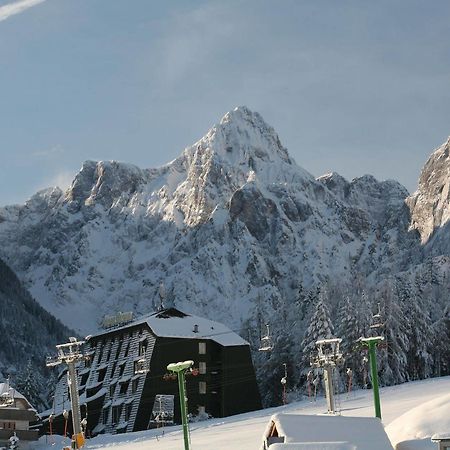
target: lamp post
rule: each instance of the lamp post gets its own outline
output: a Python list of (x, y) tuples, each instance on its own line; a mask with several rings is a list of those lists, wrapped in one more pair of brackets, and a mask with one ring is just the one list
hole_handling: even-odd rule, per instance
[(193, 366), (194, 362), (191, 360), (182, 362), (172, 363), (167, 366), (167, 370), (168, 370), (177, 374), (179, 390), (181, 415), (184, 440), (184, 446), (185, 450), (189, 450), (189, 432), (187, 416), (187, 404), (185, 374), (186, 370)]

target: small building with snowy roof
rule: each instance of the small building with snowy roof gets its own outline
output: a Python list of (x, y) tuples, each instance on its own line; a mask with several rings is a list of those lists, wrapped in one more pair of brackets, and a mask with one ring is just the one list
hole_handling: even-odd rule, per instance
[(372, 450), (394, 450), (381, 422), (378, 418), (364, 417), (351, 417), (323, 415), (277, 414), (271, 417), (264, 434), (261, 450)]
[(20, 439), (20, 448), (26, 448), (28, 443), (38, 439), (38, 432), (30, 429), (30, 423), (36, 422), (38, 418), (36, 411), (25, 397), (19, 392), (13, 388), (7, 383), (0, 383), (0, 447), (7, 447), (9, 443), (9, 439), (15, 434)]
[[(87, 434), (131, 432), (172, 423), (181, 423), (177, 378), (167, 371), (167, 364), (180, 361), (194, 360), (194, 368), (186, 374), (188, 402), (188, 412), (193, 415), (207, 414), (213, 417), (223, 417), (260, 409), (261, 403), (248, 342), (223, 324), (170, 308), (133, 320), (127, 319), (129, 323), (119, 323), (115, 320), (109, 321), (109, 328), (87, 338), (85, 349), (90, 358), (78, 366), (79, 391), (82, 416), (87, 409)], [(44, 418), (43, 432), (47, 432), (49, 414), (54, 413), (53, 429), (60, 433), (64, 428), (63, 410), (70, 410), (66, 375), (62, 371), (55, 392), (55, 405), (53, 409), (41, 414)], [(70, 430), (71, 422), (70, 416), (67, 421)]]

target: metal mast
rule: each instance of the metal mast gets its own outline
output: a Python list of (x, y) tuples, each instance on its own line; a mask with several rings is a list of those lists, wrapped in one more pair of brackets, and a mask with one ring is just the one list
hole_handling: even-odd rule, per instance
[(359, 342), (368, 347), (369, 358), (371, 373), (371, 377), (374, 399), (375, 416), (381, 419), (381, 406), (379, 390), (378, 374), (376, 356), (376, 348), (385, 338), (380, 334), (384, 325), (381, 314), (380, 305), (378, 302), (378, 312), (372, 316), (372, 323), (370, 326), (372, 337), (361, 337)]
[(82, 351), (81, 348), (85, 341), (79, 341), (74, 337), (69, 338), (70, 343), (57, 345), (57, 356), (48, 358), (46, 363), (47, 367), (53, 367), (65, 363), (68, 367), (68, 382), (70, 393), (73, 429), (72, 444), (72, 448), (80, 449), (84, 446), (85, 440), (82, 428), (80, 405), (78, 387), (78, 379), (75, 364), (85, 359), (85, 356)]
[(172, 363), (167, 366), (167, 370), (177, 373), (178, 379), (181, 415), (184, 440), (184, 444), (185, 450), (190, 450), (189, 441), (189, 432), (187, 414), (187, 398), (186, 393), (185, 374), (186, 370), (193, 366), (194, 362), (191, 360), (182, 362)]
[(333, 371), (337, 366), (342, 364), (344, 360), (339, 348), (342, 339), (335, 338), (333, 339), (329, 339), (317, 340), (316, 345), (318, 350), (318, 354), (313, 360), (311, 364), (314, 367), (322, 368), (324, 372), (324, 378), (328, 410), (328, 413), (332, 414), (336, 413), (334, 396), (333, 377)]

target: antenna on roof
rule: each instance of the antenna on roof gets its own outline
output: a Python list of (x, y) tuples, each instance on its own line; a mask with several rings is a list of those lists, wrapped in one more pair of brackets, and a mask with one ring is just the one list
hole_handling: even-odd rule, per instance
[(266, 335), (264, 335), (261, 339), (261, 347), (260, 345), (259, 351), (271, 351), (273, 348), (272, 337), (271, 339), (269, 324), (266, 324)]

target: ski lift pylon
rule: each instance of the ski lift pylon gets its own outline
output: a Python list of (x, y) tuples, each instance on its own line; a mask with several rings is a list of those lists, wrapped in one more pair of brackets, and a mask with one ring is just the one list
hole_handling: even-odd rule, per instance
[(261, 337), (261, 345), (259, 349), (259, 351), (270, 351), (273, 349), (272, 338), (271, 339), (269, 324), (266, 324), (267, 333), (265, 336)]

